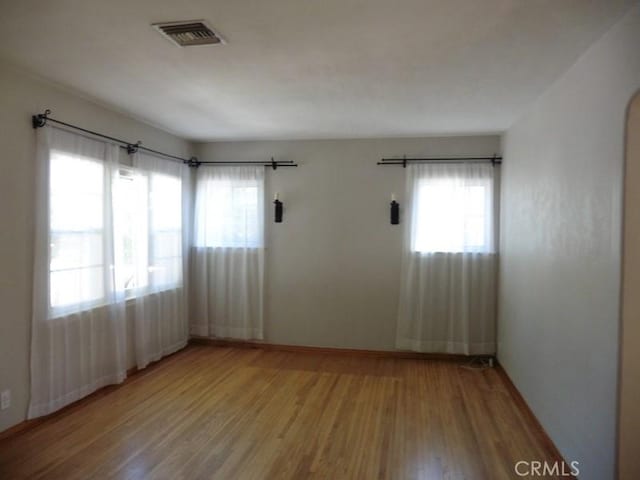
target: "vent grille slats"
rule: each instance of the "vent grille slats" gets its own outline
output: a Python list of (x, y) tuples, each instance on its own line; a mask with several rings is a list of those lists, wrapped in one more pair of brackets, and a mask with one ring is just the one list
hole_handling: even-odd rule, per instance
[(182, 47), (208, 45), (224, 44), (225, 43), (221, 36), (217, 34), (214, 30), (202, 21), (186, 21), (182, 22), (164, 22), (151, 25), (164, 36), (170, 40), (175, 44)]

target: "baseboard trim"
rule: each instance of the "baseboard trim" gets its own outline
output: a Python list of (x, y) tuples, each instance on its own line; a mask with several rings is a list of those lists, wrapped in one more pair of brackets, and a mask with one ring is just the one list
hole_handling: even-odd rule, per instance
[[(564, 458), (533, 412), (524, 398), (498, 360), (495, 367), (497, 372), (502, 378), (506, 386), (511, 397), (518, 408), (536, 428), (537, 434), (547, 453), (555, 461), (560, 462), (565, 465), (565, 472), (571, 471), (570, 465)], [(572, 475), (562, 476), (568, 479), (575, 479), (576, 477)]]
[(466, 362), (471, 358), (493, 358), (493, 355), (472, 355), (437, 353), (429, 353), (395, 350), (391, 351), (327, 347), (297, 345), (275, 344), (257, 341), (249, 341), (191, 336), (189, 343), (195, 345), (206, 345), (210, 346), (255, 349), (301, 353), (335, 355), (387, 358), (418, 359)]
[(33, 419), (27, 419), (1, 432), (0, 433), (0, 443), (22, 432), (35, 428), (42, 423), (52, 418), (60, 417), (64, 416), (125, 385), (151, 372), (158, 366), (183, 351), (188, 345), (181, 349), (158, 360), (141, 369), (134, 367), (127, 370), (127, 376), (124, 381), (118, 384), (107, 385), (84, 397), (52, 413)]

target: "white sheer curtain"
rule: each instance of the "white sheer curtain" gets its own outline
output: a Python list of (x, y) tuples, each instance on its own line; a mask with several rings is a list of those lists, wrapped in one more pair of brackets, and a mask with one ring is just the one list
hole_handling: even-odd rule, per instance
[(47, 126), (37, 130), (35, 255), (31, 355), (31, 395), (28, 417), (32, 418), (50, 413), (108, 384), (121, 382), (126, 376), (126, 336), (124, 291), (118, 287), (115, 272), (112, 186), (118, 173), (118, 146)]
[(464, 354), (495, 354), (496, 291), (497, 257), (495, 241), (496, 227), (494, 195), (494, 166), (481, 164), (412, 164), (407, 167), (406, 194), (405, 250), (403, 260), (396, 344), (397, 348), (417, 351)]
[(179, 163), (139, 152), (133, 158), (134, 170), (122, 176), (120, 198), (125, 205), (119, 211), (125, 217), (121, 223), (120, 247), (124, 250), (118, 257), (124, 260), (122, 268), (124, 284), (129, 283), (129, 296), (134, 298), (134, 334), (135, 356), (138, 368), (144, 368), (147, 364), (184, 347), (188, 339), (187, 299), (184, 281), (187, 265), (185, 247), (188, 243), (188, 185), (188, 167)]
[(263, 339), (263, 282), (264, 260), (264, 167), (202, 167), (198, 169), (196, 186), (194, 244), (191, 261), (192, 324), (191, 332), (197, 336), (224, 337), (242, 339)]

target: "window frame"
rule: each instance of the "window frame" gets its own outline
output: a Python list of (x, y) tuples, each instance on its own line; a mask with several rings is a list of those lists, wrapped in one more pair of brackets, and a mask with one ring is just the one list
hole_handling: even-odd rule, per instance
[[(145, 283), (129, 288), (123, 288), (126, 300), (132, 300), (156, 293), (182, 288), (184, 284), (184, 272), (180, 272), (180, 278), (168, 283), (154, 284), (154, 272), (156, 268), (155, 264), (157, 260), (173, 259), (178, 260), (181, 267), (183, 263), (183, 232), (184, 224), (182, 216), (182, 204), (180, 204), (180, 223), (178, 227), (173, 229), (153, 230), (152, 211), (152, 184), (154, 175), (170, 177), (180, 182), (180, 202), (182, 202), (182, 178), (177, 176), (133, 166), (128, 166), (121, 165), (117, 177), (116, 182), (129, 181), (136, 181), (136, 177), (144, 178), (145, 182), (146, 212), (140, 220), (145, 222), (146, 244), (144, 250), (146, 258), (142, 262), (146, 267)], [(179, 255), (163, 257), (155, 257), (154, 252), (157, 242), (153, 241), (159, 232), (164, 233), (168, 232), (179, 235), (180, 243), (180, 251)], [(122, 259), (116, 259), (116, 265), (123, 265)], [(116, 243), (122, 239), (115, 239)]]
[[(207, 222), (201, 222), (199, 218), (195, 218), (196, 225), (205, 224), (206, 228), (202, 232), (197, 229), (194, 233), (194, 247), (199, 248), (224, 249), (259, 249), (265, 247), (264, 230), (264, 212), (259, 211), (264, 208), (264, 198), (260, 199), (260, 196), (264, 197), (264, 179), (226, 178), (206, 178), (198, 181), (210, 183), (206, 192), (218, 190), (228, 190), (229, 204), (231, 208), (235, 207), (236, 191), (253, 189), (255, 193), (255, 217), (254, 222), (255, 230), (253, 237), (244, 242), (239, 242), (234, 239), (228, 242), (229, 238), (222, 238), (214, 243), (210, 240), (225, 236), (225, 230), (233, 230), (239, 225), (234, 222), (227, 222), (227, 219), (234, 219), (234, 214), (221, 215), (219, 210), (213, 214), (210, 210), (206, 212), (196, 210), (195, 217), (205, 214), (216, 219), (220, 234), (214, 236), (211, 219)], [(211, 198), (207, 198), (207, 204), (217, 204)], [(223, 185), (220, 187), (215, 187), (216, 182)], [(244, 211), (248, 210), (245, 203)]]
[[(49, 166), (48, 199), (48, 246), (49, 250), (48, 259), (48, 298), (47, 307), (49, 319), (53, 319), (73, 313), (84, 311), (104, 306), (107, 302), (107, 296), (108, 268), (104, 263), (62, 268), (52, 268), (54, 257), (53, 251), (54, 247), (53, 238), (77, 235), (99, 234), (100, 242), (104, 249), (105, 235), (104, 216), (100, 228), (91, 227), (82, 230), (76, 229), (53, 228), (53, 209), (55, 190), (51, 173), (53, 169), (55, 156), (64, 156), (79, 162), (92, 162), (100, 166), (102, 189), (101, 202), (103, 216), (105, 207), (105, 196), (104, 192), (106, 171), (102, 159), (83, 156), (57, 148), (52, 148), (49, 152), (50, 162)], [(102, 271), (102, 284), (100, 296), (85, 300), (79, 299), (75, 302), (54, 305), (52, 291), (53, 280), (54, 274), (67, 271), (80, 271), (99, 267)]]
[[(414, 254), (424, 255), (455, 254), (496, 254), (494, 221), (495, 209), (495, 203), (493, 187), (493, 180), (482, 178), (472, 178), (456, 179), (443, 177), (421, 178), (416, 182), (413, 198), (412, 232), (410, 246), (410, 251)], [(469, 205), (464, 200), (460, 202), (463, 218), (460, 220), (463, 226), (460, 236), (460, 243), (448, 249), (435, 247), (426, 248), (429, 242), (427, 238), (420, 238), (420, 230), (427, 230), (442, 228), (441, 223), (427, 229), (420, 223), (431, 221), (426, 218), (426, 212), (421, 212), (423, 191), (424, 189), (438, 186), (438, 184), (448, 184), (454, 193), (463, 192), (467, 194), (471, 188), (478, 187), (483, 189), (483, 210), (482, 215), (470, 215), (465, 207)], [(464, 242), (467, 237), (464, 226), (470, 217), (480, 217), (483, 227), (482, 234), (483, 240), (482, 244), (472, 244)]]
[[(131, 166), (121, 164), (115, 177), (115, 181), (119, 184), (114, 186), (114, 190), (118, 192), (122, 195), (120, 182), (130, 181), (135, 182), (140, 175), (140, 170)], [(131, 300), (146, 295), (146, 290), (149, 284), (148, 275), (145, 275), (145, 284), (136, 285), (132, 287), (126, 288), (124, 284), (117, 286), (124, 292), (125, 300)], [(123, 212), (118, 212), (117, 208), (118, 203), (114, 202), (114, 216), (116, 220), (114, 220), (114, 245), (124, 240), (118, 236), (122, 233), (117, 219), (124, 217)], [(123, 268), (125, 264), (122, 258), (118, 258), (118, 249), (114, 247), (114, 259), (116, 268)], [(147, 239), (146, 244), (147, 259), (144, 263), (148, 264), (148, 253), (149, 245), (148, 224), (147, 227)], [(145, 195), (148, 199), (148, 183), (145, 189)], [(116, 281), (120, 280), (116, 272)], [(120, 248), (125, 249), (121, 244)], [(135, 261), (134, 263), (134, 272), (135, 270)]]

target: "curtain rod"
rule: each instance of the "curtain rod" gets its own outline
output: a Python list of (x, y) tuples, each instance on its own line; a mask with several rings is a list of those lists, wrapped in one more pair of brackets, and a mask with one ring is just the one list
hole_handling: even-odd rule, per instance
[(231, 165), (248, 165), (259, 166), (272, 167), (274, 171), (279, 167), (296, 167), (299, 165), (290, 160), (285, 160), (275, 161), (273, 156), (270, 161), (199, 161), (198, 165), (220, 166)]
[(197, 166), (198, 161), (196, 157), (185, 158), (163, 152), (143, 146), (141, 141), (133, 143), (93, 131), (49, 117), (51, 110), (46, 109), (44, 113), (32, 116), (32, 125), (34, 129), (40, 128), (45, 126), (47, 122), (51, 122), (65, 126), (97, 137), (106, 139), (120, 144), (121, 148), (126, 149), (130, 155), (140, 150), (152, 153), (179, 161), (190, 166)]
[(295, 167), (299, 166), (292, 161), (275, 161), (272, 156), (271, 161), (258, 162), (260, 161), (251, 161), (247, 162), (239, 161), (230, 161), (226, 162), (216, 161), (200, 161), (194, 156), (189, 158), (185, 158), (163, 152), (143, 146), (141, 141), (134, 143), (90, 130), (49, 117), (51, 110), (47, 108), (44, 113), (32, 116), (32, 125), (34, 129), (44, 127), (49, 122), (59, 124), (85, 133), (93, 136), (106, 139), (117, 143), (130, 154), (135, 153), (140, 150), (148, 152), (168, 158), (179, 161), (191, 167), (197, 168), (201, 165), (208, 165), (212, 166), (221, 165), (262, 165), (273, 168), (275, 170), (279, 167)]
[(435, 164), (439, 163), (446, 164), (473, 163), (490, 163), (494, 166), (502, 164), (502, 157), (500, 156), (494, 155), (490, 157), (442, 157), (420, 158), (384, 158), (376, 164), (378, 165), (400, 165), (404, 167), (409, 163), (431, 163)]

